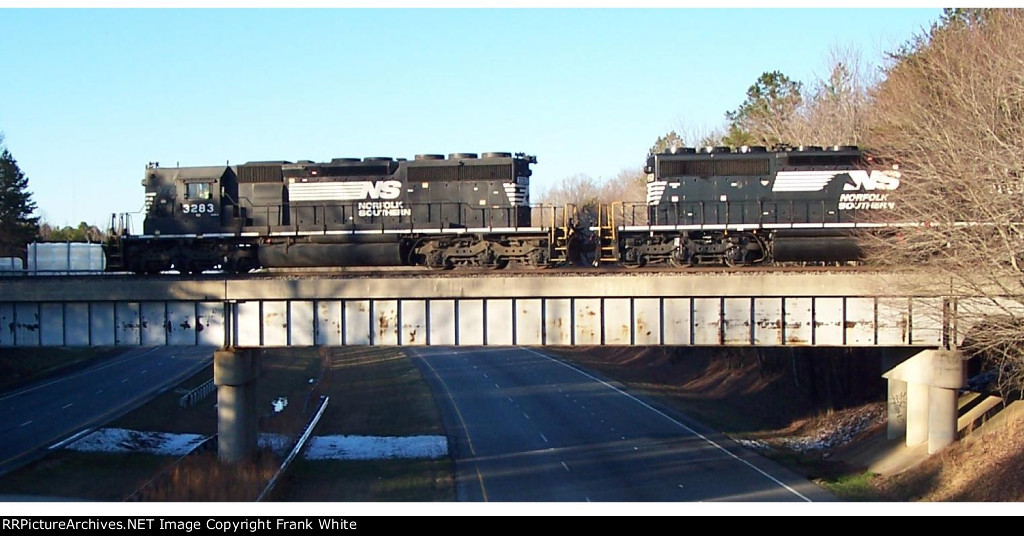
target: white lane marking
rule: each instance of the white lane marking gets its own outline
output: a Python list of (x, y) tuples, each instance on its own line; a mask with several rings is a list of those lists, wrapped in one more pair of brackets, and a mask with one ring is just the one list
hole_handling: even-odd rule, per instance
[(522, 413), (524, 417), (528, 420), (530, 420), (530, 419), (529, 415), (524, 412)]
[(100, 389), (96, 391), (96, 394), (101, 394), (103, 391), (103, 389)]
[(141, 372), (141, 374), (145, 374), (149, 371), (147, 369), (143, 369)]
[(585, 497), (585, 501), (589, 503), (590, 502), (592, 501), (588, 498), (590, 497)]
[(489, 377), (485, 372), (483, 375), (485, 379), (489, 379)]
[(561, 461), (560, 463), (567, 472), (571, 472), (570, 469), (564, 461)]
[(66, 409), (72, 406), (73, 404), (74, 403), (69, 403), (65, 405), (60, 409)]
[(33, 422), (32, 419), (21, 424), (19, 427), (24, 427)]
[(499, 385), (495, 383), (494, 386), (496, 389), (500, 389)]
[(630, 399), (661, 416), (719, 450), (735, 460), (749, 467), (755, 471), (808, 503), (813, 501), (797, 491), (746, 460), (739, 457), (715, 442), (663, 412), (632, 395), (586, 372), (529, 348), (519, 347), (523, 350), (547, 359), (601, 384), (618, 393)]
[(545, 435), (542, 433), (540, 433), (540, 436), (545, 443), (547, 443), (549, 442)]
[(509, 396), (506, 397), (510, 403), (514, 403), (513, 399)]
[(129, 380), (126, 378), (122, 380), (121, 383), (125, 383)]

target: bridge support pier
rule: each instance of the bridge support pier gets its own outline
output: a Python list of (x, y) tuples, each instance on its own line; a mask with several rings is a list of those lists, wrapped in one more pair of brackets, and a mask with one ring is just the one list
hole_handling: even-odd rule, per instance
[(258, 430), (258, 413), (256, 405), (256, 382), (259, 375), (260, 364), (257, 350), (250, 349), (231, 348), (214, 352), (214, 382), (218, 387), (218, 456), (221, 462), (236, 463), (251, 460), (256, 451)]
[(962, 355), (958, 350), (925, 350), (895, 365), (883, 375), (889, 381), (889, 414), (887, 434), (890, 439), (898, 437), (901, 431), (905, 434), (906, 445), (910, 447), (927, 443), (928, 454), (934, 454), (954, 441), (956, 433), (958, 389), (963, 386), (965, 372)]
[(907, 382), (893, 379), (888, 379), (887, 416), (887, 439), (891, 440), (907, 436), (907, 406), (908, 386)]

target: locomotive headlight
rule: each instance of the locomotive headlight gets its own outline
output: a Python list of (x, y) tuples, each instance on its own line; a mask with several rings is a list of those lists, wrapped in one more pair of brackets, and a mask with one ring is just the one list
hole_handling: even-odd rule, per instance
[(653, 173), (649, 173), (646, 177), (646, 182), (650, 183), (655, 181), (655, 176)]

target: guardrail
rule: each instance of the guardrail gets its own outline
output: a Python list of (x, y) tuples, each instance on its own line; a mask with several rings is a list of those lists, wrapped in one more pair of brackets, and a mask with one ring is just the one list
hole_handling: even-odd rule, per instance
[(182, 408), (188, 408), (192, 407), (197, 403), (211, 394), (216, 391), (216, 386), (212, 378), (210, 380), (193, 389), (188, 393), (182, 396), (179, 400), (179, 406)]

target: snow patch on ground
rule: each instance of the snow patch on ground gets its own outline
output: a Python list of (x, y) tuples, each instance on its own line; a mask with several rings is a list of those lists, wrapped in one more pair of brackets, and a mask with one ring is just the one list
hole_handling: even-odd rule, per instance
[(68, 449), (86, 452), (133, 453), (146, 453), (159, 455), (182, 456), (192, 451), (208, 437), (196, 434), (181, 434), (158, 432), (145, 432), (116, 428), (105, 428), (97, 430), (66, 446)]
[[(357, 460), (426, 458), (434, 459), (448, 455), (447, 437), (443, 436), (414, 436), (404, 437), (354, 436), (335, 435), (310, 438), (304, 458), (318, 460)], [(159, 432), (145, 432), (115, 428), (104, 428), (96, 431), (64, 447), (83, 452), (134, 453), (147, 453), (160, 455), (181, 456), (189, 453), (208, 437), (196, 434), (179, 434)], [(280, 457), (286, 455), (293, 444), (294, 439), (286, 435), (265, 433), (258, 436), (258, 445), (262, 448), (269, 448)]]
[(325, 459), (346, 460), (358, 460), (408, 458), (425, 458), (434, 459), (446, 456), (448, 452), (447, 438), (443, 436), (415, 436), (403, 437), (355, 436), (337, 435), (311, 438), (305, 454), (305, 459), (321, 460)]

